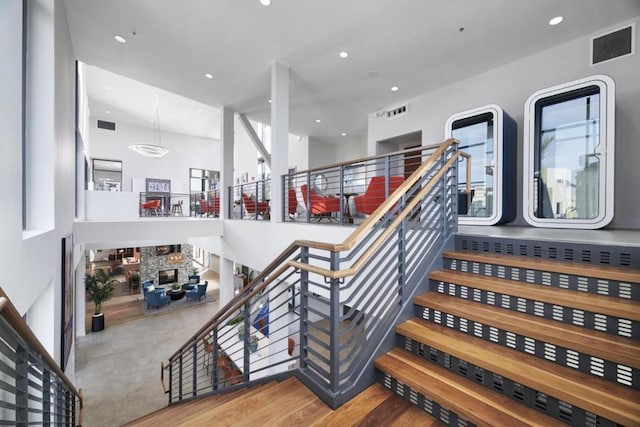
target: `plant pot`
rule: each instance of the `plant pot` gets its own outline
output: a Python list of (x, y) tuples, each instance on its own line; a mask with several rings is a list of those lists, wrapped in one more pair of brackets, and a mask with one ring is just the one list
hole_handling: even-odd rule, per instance
[(255, 342), (250, 342), (249, 345), (249, 349), (250, 353), (253, 353), (257, 351), (258, 349), (258, 343), (257, 341)]
[(104, 320), (104, 313), (99, 313), (101, 314), (94, 314), (92, 317), (92, 327), (91, 331), (93, 332), (97, 332), (103, 330), (105, 325)]

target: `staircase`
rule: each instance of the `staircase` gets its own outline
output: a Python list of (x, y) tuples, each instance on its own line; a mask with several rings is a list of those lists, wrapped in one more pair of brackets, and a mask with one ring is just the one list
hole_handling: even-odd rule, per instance
[(299, 381), (292, 377), (279, 383), (274, 382), (222, 395), (208, 397), (172, 405), (127, 424), (132, 427), (185, 426), (205, 425), (210, 426), (333, 426), (422, 426), (427, 427), (444, 426), (440, 422), (379, 384), (375, 384), (338, 409), (333, 411)]
[(510, 426), (521, 425), (640, 426), (640, 270), (630, 268), (629, 258), (623, 253), (621, 262), (614, 262), (604, 255), (606, 265), (577, 261), (559, 261), (556, 250), (546, 251), (547, 257), (513, 256), (521, 253), (488, 252), (492, 245), (485, 245), (484, 250), (477, 247), (443, 253), (444, 269), (430, 272), (431, 291), (414, 299), (415, 316), (398, 326), (399, 346), (376, 360), (374, 365), (381, 373), (381, 384), (448, 425), (467, 425)]

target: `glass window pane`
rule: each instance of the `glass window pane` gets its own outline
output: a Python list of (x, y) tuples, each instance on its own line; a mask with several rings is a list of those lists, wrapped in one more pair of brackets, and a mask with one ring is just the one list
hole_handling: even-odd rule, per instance
[[(494, 121), (493, 114), (487, 113), (475, 117), (458, 120), (452, 124), (452, 137), (461, 141), (459, 149), (471, 155), (471, 180), (470, 184), (474, 194), (471, 205), (466, 216), (471, 217), (491, 217), (493, 213), (494, 184), (493, 169), (494, 154), (493, 149), (494, 144), (493, 137), (493, 131)], [(466, 159), (462, 159), (458, 166), (458, 187), (460, 191), (466, 189)]]
[(600, 140), (600, 96), (598, 87), (592, 87), (558, 99), (546, 100), (539, 103), (537, 123), (540, 123), (536, 140), (536, 151), (537, 163), (535, 172), (537, 196), (535, 216), (539, 218), (592, 219), (598, 216), (600, 160), (596, 150)]

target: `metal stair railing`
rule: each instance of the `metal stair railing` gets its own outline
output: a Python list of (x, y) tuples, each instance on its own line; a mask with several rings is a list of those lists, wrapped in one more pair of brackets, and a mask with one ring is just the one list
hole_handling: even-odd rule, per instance
[(77, 426), (82, 425), (83, 396), (81, 388), (77, 390), (35, 336), (1, 288), (0, 289), (0, 389), (3, 396), (0, 406), (0, 425), (66, 425)]
[[(372, 367), (372, 357), (426, 274), (426, 268), (441, 251), (444, 243), (457, 230), (457, 163), (459, 156), (469, 156), (457, 150), (458, 141), (450, 139), (437, 146), (416, 171), (343, 242), (339, 244), (296, 240), (168, 359), (168, 364), (161, 367), (162, 382), (169, 397), (169, 404), (207, 394), (216, 393), (296, 375), (330, 405), (336, 407), (361, 386), (363, 372)], [(471, 165), (467, 161), (467, 175)]]

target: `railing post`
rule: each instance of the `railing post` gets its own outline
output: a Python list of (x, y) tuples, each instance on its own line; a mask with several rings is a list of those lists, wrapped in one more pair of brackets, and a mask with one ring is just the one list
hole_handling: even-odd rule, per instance
[(42, 385), (43, 389), (42, 394), (42, 406), (43, 414), (42, 419), (43, 425), (49, 425), (51, 421), (51, 376), (50, 372), (46, 367), (40, 359), (40, 365), (43, 373), (42, 380)]
[(15, 398), (16, 406), (16, 423), (19, 425), (28, 423), (28, 353), (27, 349), (18, 344), (15, 354), (16, 354), (16, 394)]
[[(405, 218), (399, 226), (397, 230), (398, 260), (398, 289), (399, 303), (401, 307), (404, 302), (403, 297), (406, 272), (406, 229), (407, 219)], [(403, 195), (401, 201), (401, 210), (405, 205), (405, 195)]]
[[(306, 351), (308, 343), (308, 329), (307, 325), (308, 315), (308, 306), (309, 302), (308, 295), (308, 271), (304, 270), (300, 270), (300, 326), (299, 361), (301, 370), (306, 370), (306, 365), (307, 355)], [(309, 249), (306, 247), (300, 247), (300, 262), (308, 264), (308, 255)], [(294, 290), (294, 311), (295, 309), (295, 288)]]
[(192, 366), (193, 364), (192, 385), (192, 397), (196, 397), (197, 393), (197, 364), (198, 366), (197, 359), (197, 341), (194, 341), (193, 348), (192, 347), (193, 355), (193, 359)]
[(169, 403), (171, 403), (173, 399), (173, 375), (172, 377), (173, 371), (173, 363), (170, 359), (168, 368), (169, 370)]
[(178, 370), (179, 368), (178, 377), (178, 399), (181, 400), (183, 399), (183, 353), (181, 353), (179, 357), (179, 362), (178, 360), (179, 365)]
[(306, 190), (306, 195), (304, 195), (303, 200), (307, 201), (305, 204), (306, 213), (307, 219), (306, 223), (310, 223), (311, 219), (311, 200), (310, 196), (311, 186), (311, 173), (307, 171), (306, 176), (306, 186), (307, 192)]
[(340, 210), (339, 214), (340, 224), (345, 224), (344, 217), (345, 206), (344, 189), (344, 165), (339, 165), (339, 192), (340, 206)]
[(244, 381), (249, 381), (250, 367), (250, 363), (249, 338), (251, 334), (250, 328), (251, 326), (250, 322), (251, 310), (250, 302), (248, 300), (245, 304), (244, 311), (245, 315), (243, 321), (244, 326), (243, 343), (243, 361)]
[(213, 331), (212, 346), (212, 364), (211, 366), (212, 390), (215, 391), (218, 389), (218, 384), (219, 380), (218, 373), (218, 367), (219, 347), (217, 343), (218, 341), (218, 329), (214, 327)]
[[(340, 354), (339, 331), (341, 314), (340, 313), (340, 291), (338, 279), (331, 279), (330, 284), (330, 382), (332, 391), (336, 392), (338, 391), (340, 372)], [(330, 257), (330, 267), (331, 271), (337, 271), (340, 269), (339, 252), (332, 251)]]

